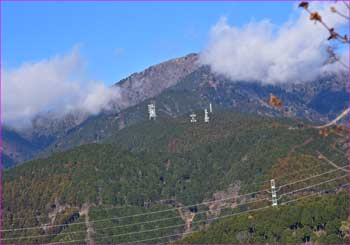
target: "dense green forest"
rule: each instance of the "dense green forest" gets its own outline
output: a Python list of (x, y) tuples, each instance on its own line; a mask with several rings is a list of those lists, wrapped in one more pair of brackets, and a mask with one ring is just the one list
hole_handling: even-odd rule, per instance
[[(210, 217), (217, 217), (272, 204), (268, 201), (246, 205), (245, 202), (259, 198), (269, 198), (270, 194), (264, 190), (269, 187), (270, 178), (275, 178), (277, 186), (284, 185), (316, 174), (329, 173), (306, 181), (283, 187), (280, 193), (285, 193), (335, 178), (339, 179), (290, 195), (285, 195), (282, 200), (287, 201), (301, 195), (316, 193), (327, 188), (334, 188), (344, 184), (343, 172), (335, 168), (317, 156), (317, 150), (342, 166), (345, 165), (342, 150), (344, 136), (332, 134), (328, 137), (320, 137), (317, 130), (306, 127), (297, 127), (297, 122), (284, 119), (276, 119), (235, 112), (221, 111), (212, 116), (209, 124), (201, 123), (191, 124), (187, 118), (168, 119), (160, 118), (155, 121), (146, 121), (127, 127), (105, 139), (99, 144), (88, 144), (63, 152), (54, 154), (48, 158), (35, 160), (3, 172), (3, 243), (57, 243), (61, 242), (82, 243), (117, 243), (141, 241), (157, 237), (166, 237), (161, 242), (168, 242), (181, 237), (169, 235), (205, 227)], [(229, 199), (218, 213), (214, 212), (209, 204), (200, 204), (204, 202), (212, 202), (220, 197)], [(343, 197), (334, 196), (329, 199), (329, 206), (334, 201), (334, 208), (340, 212), (345, 212)], [(261, 224), (266, 224), (273, 219), (263, 219), (267, 213), (262, 213), (259, 219)], [(273, 210), (273, 215), (279, 215), (281, 211), (288, 213), (289, 207)], [(339, 213), (339, 223), (347, 220), (344, 213)], [(260, 193), (238, 198), (243, 194), (256, 191)], [(193, 222), (187, 227), (188, 218), (193, 214)], [(249, 241), (262, 243), (261, 237)], [(208, 237), (204, 236), (197, 242), (204, 242)], [(326, 195), (322, 202), (328, 202)], [(278, 239), (268, 235), (268, 239)], [(242, 239), (248, 234), (242, 233)], [(336, 233), (338, 239), (344, 239)], [(283, 238), (280, 242), (289, 242)]]
[(348, 244), (350, 236), (349, 229), (349, 216), (348, 212), (349, 198), (349, 193), (344, 192), (336, 194), (334, 193), (319, 197), (302, 200), (295, 204), (253, 212), (248, 214), (244, 214), (213, 223), (207, 230), (193, 233), (176, 243), (193, 243), (197, 244), (202, 243), (250, 243), (269, 244), (282, 243), (299, 244), (303, 243), (334, 244)]

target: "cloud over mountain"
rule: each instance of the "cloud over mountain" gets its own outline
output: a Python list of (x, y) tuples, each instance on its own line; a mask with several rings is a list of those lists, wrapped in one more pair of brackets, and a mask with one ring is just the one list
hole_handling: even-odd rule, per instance
[[(329, 33), (320, 23), (314, 23), (310, 21), (307, 13), (301, 9), (296, 9), (298, 17), (280, 26), (275, 26), (268, 20), (264, 20), (257, 22), (252, 22), (242, 27), (238, 28), (229, 24), (227, 18), (223, 17), (212, 29), (210, 33), (210, 40), (208, 45), (201, 54), (200, 59), (202, 64), (210, 65), (213, 71), (226, 76), (234, 80), (250, 80), (261, 81), (265, 83), (300, 82), (311, 80), (322, 72), (341, 68), (341, 65), (334, 65), (324, 64), (327, 57), (326, 48), (329, 43), (327, 40)], [(345, 7), (340, 3), (312, 3), (311, 7), (314, 11), (318, 11), (330, 27), (341, 28), (349, 22), (328, 10), (333, 5), (342, 12), (346, 11)], [(341, 55), (344, 62), (347, 62), (347, 56)]]
[(109, 88), (101, 82), (86, 82), (83, 78), (84, 62), (76, 47), (70, 52), (63, 55), (58, 55), (49, 59), (45, 59), (37, 62), (26, 63), (14, 69), (2, 71), (2, 103), (3, 121), (7, 124), (14, 126), (20, 126), (27, 125), (34, 116), (45, 111), (51, 111), (57, 114), (63, 114), (75, 110), (79, 110), (86, 113), (95, 114), (101, 110), (108, 107), (111, 99), (119, 96), (119, 91), (115, 88)]

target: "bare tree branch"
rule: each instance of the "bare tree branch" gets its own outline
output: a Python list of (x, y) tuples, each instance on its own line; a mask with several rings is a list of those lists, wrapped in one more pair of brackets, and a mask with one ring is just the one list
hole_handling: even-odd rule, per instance
[(349, 70), (350, 68), (350, 67), (343, 62), (336, 54), (334, 51), (334, 48), (329, 46), (328, 48), (327, 46), (327, 52), (329, 57), (327, 61), (324, 63), (332, 63), (337, 62), (341, 64), (345, 69)]
[(350, 20), (350, 16), (348, 16), (344, 14), (339, 11), (334, 7), (331, 7), (330, 9), (332, 13), (335, 13), (344, 18), (348, 20)]
[(346, 1), (342, 1), (349, 10), (350, 12), (350, 4)]
[(350, 42), (347, 36), (346, 35), (342, 36), (332, 28), (331, 28), (324, 22), (322, 18), (318, 13), (319, 12), (311, 12), (308, 7), (309, 6), (307, 2), (303, 2), (299, 4), (299, 6), (305, 9), (310, 15), (310, 20), (313, 20), (320, 23), (329, 31), (330, 35), (328, 39), (329, 40), (336, 39), (342, 42), (342, 43), (346, 43), (349, 44)]
[[(298, 7), (304, 8), (310, 15), (310, 20), (321, 23), (328, 31), (330, 35), (327, 40), (337, 40), (341, 42), (341, 43), (350, 44), (350, 42), (347, 35), (342, 36), (337, 32), (336, 32), (334, 28), (330, 28), (323, 20), (321, 15), (317, 12), (312, 12), (309, 8), (309, 3), (307, 2), (301, 2)], [(349, 70), (350, 69), (349, 65), (345, 64), (335, 53), (333, 48), (329, 47), (328, 46), (327, 50), (329, 57), (327, 61), (325, 62), (330, 63), (337, 62), (342, 65), (345, 69)], [(335, 7), (330, 7), (330, 11), (337, 14), (342, 17), (348, 20), (350, 20), (350, 16), (346, 16), (346, 15), (338, 11)], [(349, 10), (350, 12), (350, 5), (347, 1), (342, 1), (346, 6)]]

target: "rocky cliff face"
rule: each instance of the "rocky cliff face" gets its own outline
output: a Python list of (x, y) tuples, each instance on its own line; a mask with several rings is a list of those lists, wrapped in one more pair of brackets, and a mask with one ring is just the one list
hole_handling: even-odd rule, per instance
[(120, 88), (122, 95), (122, 99), (118, 103), (119, 109), (124, 109), (141, 102), (146, 99), (153, 97), (159, 94), (169, 87), (174, 86), (178, 82), (194, 71), (199, 68), (198, 58), (198, 54), (189, 54), (187, 56), (170, 60), (150, 67), (142, 72), (133, 74), (127, 78), (122, 80), (114, 85)]

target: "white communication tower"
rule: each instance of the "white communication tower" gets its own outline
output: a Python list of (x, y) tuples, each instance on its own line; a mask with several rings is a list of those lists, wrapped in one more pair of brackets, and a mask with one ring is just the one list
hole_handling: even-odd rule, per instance
[(192, 123), (196, 123), (197, 121), (196, 117), (197, 115), (193, 113), (190, 115), (191, 119), (190, 122)]
[(204, 111), (204, 122), (208, 123), (210, 118), (209, 118), (208, 114), (208, 110), (206, 108)]
[(156, 113), (155, 104), (151, 103), (153, 104), (149, 104), (148, 107), (149, 118), (150, 120), (154, 119), (155, 121), (156, 117)]
[(271, 179), (271, 186), (272, 202), (272, 206), (274, 207), (278, 205), (277, 200), (278, 200), (277, 197), (277, 193), (275, 185), (275, 180), (273, 179)]
[(209, 106), (209, 112), (212, 113), (213, 111), (212, 107), (212, 103), (210, 103)]

